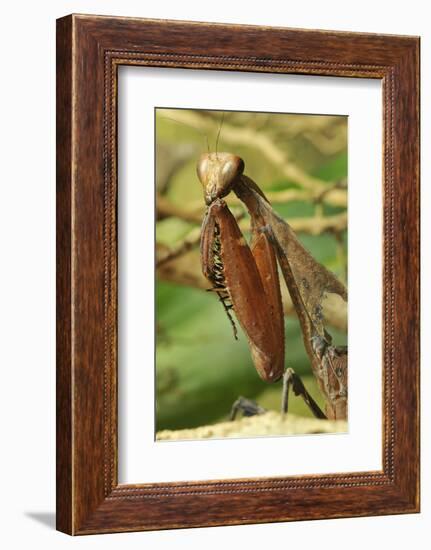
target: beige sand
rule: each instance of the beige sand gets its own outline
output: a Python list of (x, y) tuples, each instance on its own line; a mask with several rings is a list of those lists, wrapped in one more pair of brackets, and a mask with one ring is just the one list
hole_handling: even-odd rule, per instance
[(280, 413), (270, 411), (264, 414), (252, 417), (245, 418), (241, 418), (232, 422), (224, 422), (212, 425), (199, 427), (191, 429), (173, 430), (164, 430), (157, 433), (156, 440), (178, 440), (245, 437), (291, 435), (325, 433), (340, 433), (347, 432), (347, 421), (341, 421), (321, 420), (309, 417), (302, 417), (289, 414), (283, 417)]

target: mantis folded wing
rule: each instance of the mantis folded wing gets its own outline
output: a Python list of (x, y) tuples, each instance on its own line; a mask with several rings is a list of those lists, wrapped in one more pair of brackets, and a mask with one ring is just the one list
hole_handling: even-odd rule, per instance
[[(336, 293), (347, 301), (347, 292), (343, 284), (304, 248), (289, 225), (275, 213), (266, 197), (254, 181), (243, 174), (244, 162), (239, 157), (226, 153), (203, 154), (198, 164), (198, 175), (203, 185), (205, 198), (208, 208), (203, 224), (201, 242), (201, 253), (203, 272), (219, 296), (232, 321), (229, 310), (233, 309), (247, 337), (254, 363), (259, 374), (264, 380), (274, 382), (282, 376), (284, 369), (284, 324), (277, 266), (277, 259), (300, 322), (305, 348), (310, 360), (313, 372), (326, 401), (326, 413), (329, 418), (347, 418), (347, 349), (333, 346), (331, 337), (324, 327), (322, 301), (326, 293)], [(226, 204), (222, 199), (232, 190), (246, 206), (251, 216), (251, 247), (248, 246)], [(304, 388), (304, 398), (315, 414), (311, 398)], [(292, 382), (291, 369), (287, 369), (288, 381)]]

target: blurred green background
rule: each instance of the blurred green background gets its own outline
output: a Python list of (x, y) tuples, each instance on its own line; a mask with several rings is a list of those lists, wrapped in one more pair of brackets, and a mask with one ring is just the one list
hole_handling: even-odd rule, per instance
[[(217, 150), (236, 154), (243, 158), (245, 165), (244, 173), (253, 179), (267, 195), (276, 211), (288, 221), (311, 254), (346, 283), (347, 277), (347, 117), (335, 116), (208, 111), (168, 109), (156, 109), (156, 116), (156, 263), (156, 430), (188, 428), (227, 420), (232, 404), (239, 395), (254, 399), (266, 408), (280, 410), (281, 382), (271, 385), (260, 380), (252, 363), (245, 336), (239, 326), (239, 342), (234, 339), (231, 325), (215, 295), (204, 291), (209, 285), (201, 274), (199, 247), (200, 226), (204, 212), (202, 189), (196, 174), (196, 163), (201, 152), (213, 151), (219, 134)], [(324, 403), (314, 380), (304, 348), (298, 322), (282, 280), (286, 327), (286, 364), (300, 374), (309, 391), (323, 408)], [(337, 344), (345, 344), (347, 339), (347, 305), (329, 301), (324, 309), (328, 329)], [(226, 199), (234, 214), (245, 213), (240, 225), (247, 237), (248, 222), (244, 208), (233, 195)], [(302, 400), (292, 397), (290, 401), (290, 412), (310, 416), (309, 412)]]

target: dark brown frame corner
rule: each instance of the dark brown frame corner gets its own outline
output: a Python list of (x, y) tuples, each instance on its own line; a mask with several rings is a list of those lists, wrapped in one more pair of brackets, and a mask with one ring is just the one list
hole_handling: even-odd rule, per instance
[[(313, 31), (264, 27), (73, 15), (57, 20), (57, 529), (70, 534), (79, 534), (280, 521), (418, 512), (419, 508), (419, 37)], [(384, 167), (383, 186), (384, 205), (383, 326), (383, 471), (201, 482), (119, 485), (117, 480), (116, 221), (116, 114), (117, 66), (130, 65), (270, 73), (283, 73), (381, 79), (383, 86)]]

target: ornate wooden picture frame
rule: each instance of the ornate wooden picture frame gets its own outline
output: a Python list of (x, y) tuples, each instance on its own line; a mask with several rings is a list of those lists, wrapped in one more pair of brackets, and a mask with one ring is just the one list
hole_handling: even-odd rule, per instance
[[(254, 523), (419, 512), (419, 39), (415, 37), (108, 17), (72, 15), (57, 20), (57, 528), (65, 533), (79, 534)], [(117, 74), (120, 65), (309, 75), (381, 79), (383, 92), (383, 339), (383, 410), (382, 471), (373, 471), (251, 479), (169, 482), (128, 485), (118, 483), (117, 336)]]

